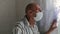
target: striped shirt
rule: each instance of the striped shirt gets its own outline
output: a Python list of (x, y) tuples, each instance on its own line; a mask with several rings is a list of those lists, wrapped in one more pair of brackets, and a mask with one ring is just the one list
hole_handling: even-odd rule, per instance
[(25, 16), (21, 21), (17, 22), (17, 24), (15, 28), (13, 30), (13, 34), (40, 34), (38, 30), (38, 28), (36, 24), (34, 24), (34, 27), (31, 27), (27, 19), (26, 18)]

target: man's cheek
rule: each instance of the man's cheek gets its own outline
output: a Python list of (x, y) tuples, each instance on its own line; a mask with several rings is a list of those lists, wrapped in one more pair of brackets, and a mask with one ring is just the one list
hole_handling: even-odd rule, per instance
[(32, 17), (35, 15), (31, 14), (28, 16)]

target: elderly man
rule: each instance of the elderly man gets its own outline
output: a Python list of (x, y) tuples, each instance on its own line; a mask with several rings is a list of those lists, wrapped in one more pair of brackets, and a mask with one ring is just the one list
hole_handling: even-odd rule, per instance
[[(38, 28), (36, 24), (38, 20), (39, 22), (43, 16), (43, 12), (40, 10), (40, 6), (36, 3), (31, 3), (27, 5), (25, 11), (26, 14), (25, 15), (23, 19), (20, 20), (22, 21), (17, 22), (17, 24), (13, 31), (13, 34), (41, 34), (38, 29)], [(43, 34), (50, 34), (51, 31), (55, 29), (55, 26), (52, 30), (52, 26), (48, 31)]]

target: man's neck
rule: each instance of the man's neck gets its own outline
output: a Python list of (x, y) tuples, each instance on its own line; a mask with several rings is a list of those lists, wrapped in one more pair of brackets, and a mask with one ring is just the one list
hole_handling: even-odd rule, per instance
[(28, 21), (32, 28), (33, 26), (34, 28), (35, 20), (31, 18), (30, 18), (27, 16), (26, 17)]

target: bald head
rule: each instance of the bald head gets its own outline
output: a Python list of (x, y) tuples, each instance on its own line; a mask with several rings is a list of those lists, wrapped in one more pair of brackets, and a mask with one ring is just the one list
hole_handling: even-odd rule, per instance
[(37, 8), (38, 6), (40, 10), (40, 8), (39, 4), (35, 3), (31, 3), (27, 5), (25, 9), (26, 14), (28, 10), (37, 10)]

